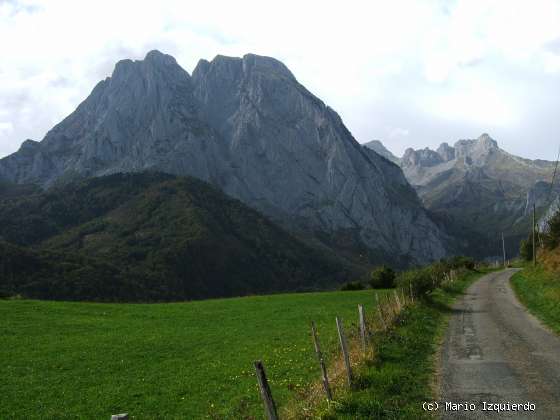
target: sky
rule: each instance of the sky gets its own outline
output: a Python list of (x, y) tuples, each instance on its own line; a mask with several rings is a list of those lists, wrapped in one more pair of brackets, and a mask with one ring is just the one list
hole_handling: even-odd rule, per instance
[(142, 59), (149, 50), (156, 49), (174, 56), (190, 74), (200, 58), (211, 59), (217, 55), (241, 56), (249, 52), (274, 57), (284, 62), (300, 82), (339, 113), (359, 143), (379, 138), (394, 154), (401, 155), (406, 148), (435, 148), (441, 143), (476, 137), (486, 131), (507, 151), (524, 157), (555, 160), (560, 144), (560, 1), (539, 0), (391, 1), (212, 1), (116, 1), (0, 0), (0, 157), (15, 152), (26, 138), (41, 140), (48, 130), (70, 113), (85, 99), (98, 81), (110, 75), (115, 63), (123, 58)]

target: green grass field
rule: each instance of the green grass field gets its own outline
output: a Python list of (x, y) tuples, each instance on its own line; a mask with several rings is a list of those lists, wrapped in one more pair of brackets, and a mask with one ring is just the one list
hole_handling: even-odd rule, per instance
[(528, 265), (524, 270), (517, 273), (512, 277), (511, 282), (516, 293), (521, 302), (529, 309), (529, 311), (540, 319), (555, 332), (560, 334), (560, 280), (559, 276), (546, 271), (540, 266), (534, 268)]
[(364, 304), (367, 310), (373, 306), (373, 291), (362, 291), (277, 295), (168, 304), (105, 304), (10, 300), (0, 301), (0, 377), (0, 419), (108, 418), (112, 414), (127, 412), (134, 418), (220, 418), (261, 417), (263, 413), (252, 362), (261, 358), (267, 370), (274, 396), (280, 407), (304, 389), (306, 384), (319, 378), (319, 371), (311, 344), (309, 322), (315, 319), (327, 354), (338, 350), (334, 316), (342, 316), (348, 328), (357, 321), (357, 304)]

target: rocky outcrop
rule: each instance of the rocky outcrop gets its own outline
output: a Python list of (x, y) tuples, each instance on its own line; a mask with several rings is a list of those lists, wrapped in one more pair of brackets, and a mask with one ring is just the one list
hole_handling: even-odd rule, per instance
[(417, 166), (428, 167), (437, 165), (443, 162), (442, 157), (438, 153), (427, 148), (419, 150), (415, 150), (411, 148), (408, 148), (403, 156), (401, 164), (404, 167), (413, 167)]
[(152, 50), (142, 61), (123, 60), (117, 64), (111, 77), (99, 83), (88, 98), (70, 115), (50, 131), (40, 143), (28, 142), (16, 153), (0, 160), (0, 177), (19, 183), (37, 183), (47, 187), (61, 179), (154, 169), (180, 175), (191, 175), (207, 181), (296, 231), (318, 232), (335, 241), (340, 235), (353, 237), (375, 253), (411, 262), (424, 262), (445, 256), (445, 236), (427, 215), (399, 167), (357, 143), (336, 113), (301, 85), (282, 63), (272, 58), (249, 54), (241, 58), (218, 56), (212, 61), (201, 60), (191, 76), (170, 56)]
[(451, 160), (455, 159), (455, 148), (451, 147), (448, 143), (444, 142), (439, 146), (437, 150), (437, 154), (442, 158), (444, 162), (447, 162)]
[(553, 200), (546, 210), (543, 216), (539, 219), (538, 223), (538, 227), (541, 232), (545, 232), (548, 231), (549, 227), (548, 223), (551, 218), (560, 211), (560, 195), (557, 195)]
[(400, 164), (400, 158), (396, 157), (393, 153), (386, 148), (380, 140), (373, 140), (361, 145), (365, 147), (374, 151), (378, 154), (384, 157), (393, 163)]

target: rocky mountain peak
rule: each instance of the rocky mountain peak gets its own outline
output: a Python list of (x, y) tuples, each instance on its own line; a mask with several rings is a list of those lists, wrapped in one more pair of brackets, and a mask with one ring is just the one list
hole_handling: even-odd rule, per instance
[(437, 152), (445, 162), (452, 160), (455, 158), (455, 149), (448, 144), (448, 143), (444, 142), (438, 147)]
[(186, 71), (181, 68), (172, 56), (153, 50), (148, 53), (143, 60), (133, 60), (127, 59), (119, 61), (115, 66), (114, 70), (109, 80), (114, 84), (129, 83), (139, 79), (151, 79), (152, 84), (155, 78), (167, 83), (174, 82), (178, 79), (189, 79), (190, 77)]
[(427, 167), (434, 166), (438, 164), (443, 162), (443, 160), (439, 153), (430, 149), (427, 147), (423, 149), (415, 150), (410, 148), (406, 150), (404, 155), (401, 161), (402, 167), (418, 166)]
[(245, 71), (252, 71), (264, 73), (273, 73), (277, 75), (283, 76), (293, 80), (295, 80), (295, 78), (289, 69), (280, 61), (274, 58), (266, 56), (262, 56), (254, 54), (246, 54), (243, 58), (243, 64)]
[(223, 77), (233, 78), (238, 77), (242, 70), (242, 59), (238, 57), (232, 57), (221, 55), (217, 55), (211, 62), (204, 59), (201, 59), (193, 72), (193, 79), (199, 79), (205, 75), (210, 71), (218, 73)]
[(79, 175), (89, 177), (121, 172), (156, 170), (178, 175), (190, 175), (209, 182), (228, 194), (298, 231), (323, 232), (335, 242), (342, 233), (352, 243), (375, 250), (376, 254), (420, 263), (444, 256), (446, 238), (422, 207), (399, 167), (359, 145), (337, 114), (298, 82), (286, 66), (274, 58), (249, 54), (242, 57), (216, 56), (212, 61), (200, 60), (191, 78), (171, 57), (153, 50), (142, 61), (123, 60), (118, 63), (111, 77), (99, 83), (88, 98), (69, 116), (49, 132), (30, 157), (19, 152), (0, 160), (0, 177), (18, 183), (35, 182), (47, 188), (60, 178), (67, 179)]
[(477, 142), (477, 143), (486, 147), (488, 147), (497, 148), (498, 146), (497, 142), (493, 139), (491, 138), (489, 134), (485, 133), (484, 133), (478, 137)]
[(27, 139), (21, 144), (20, 149), (21, 150), (29, 150), (33, 149), (39, 145), (40, 143), (34, 140), (30, 139)]
[(483, 165), (487, 158), (500, 150), (496, 141), (490, 137), (486, 132), (476, 139), (464, 140), (460, 140), (455, 143), (455, 150), (456, 158), (458, 159), (462, 158), (471, 163), (478, 166)]
[(144, 61), (151, 64), (158, 65), (176, 65), (177, 63), (174, 57), (170, 55), (161, 52), (157, 50), (152, 50), (145, 55)]
[(373, 140), (363, 144), (363, 146), (374, 151), (378, 154), (384, 157), (390, 161), (394, 163), (399, 164), (400, 163), (400, 159), (394, 155), (391, 151), (388, 150), (380, 140)]
[(288, 68), (280, 61), (271, 57), (257, 55), (255, 54), (246, 54), (241, 58), (218, 55), (210, 62), (204, 59), (200, 60), (193, 72), (193, 78), (199, 81), (211, 72), (220, 78), (233, 79), (252, 77), (260, 75), (267, 79), (275, 77), (279, 77), (295, 81), (296, 79)]

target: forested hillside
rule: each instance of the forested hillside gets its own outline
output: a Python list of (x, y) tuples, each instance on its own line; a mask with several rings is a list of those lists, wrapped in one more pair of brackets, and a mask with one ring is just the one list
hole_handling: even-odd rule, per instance
[(144, 300), (177, 300), (283, 291), (322, 289), (334, 286), (350, 277), (361, 275), (361, 269), (297, 239), (256, 211), (199, 180), (154, 173), (120, 174), (86, 180), (23, 196), (11, 196), (0, 200), (0, 269), (2, 273), (0, 285), (3, 294), (20, 294), (36, 298), (139, 301)]

